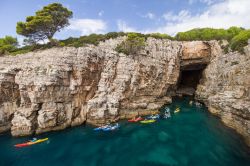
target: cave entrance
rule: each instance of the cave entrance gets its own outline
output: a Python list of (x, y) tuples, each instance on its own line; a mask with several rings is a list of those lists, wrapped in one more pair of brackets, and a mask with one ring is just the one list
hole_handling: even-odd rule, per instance
[(202, 74), (207, 65), (203, 64), (204, 65), (196, 65), (186, 66), (182, 68), (181, 67), (179, 78), (177, 88), (177, 92), (175, 93), (179, 96), (193, 96), (196, 90), (197, 86), (199, 83), (202, 77)]

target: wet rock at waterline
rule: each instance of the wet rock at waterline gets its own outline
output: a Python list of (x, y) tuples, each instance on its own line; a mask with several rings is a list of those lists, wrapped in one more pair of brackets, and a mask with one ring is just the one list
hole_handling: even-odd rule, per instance
[[(222, 57), (228, 55), (223, 55), (222, 51), (217, 41), (201, 42), (202, 41), (184, 42), (148, 38), (146, 42), (146, 47), (136, 55), (127, 55), (114, 51), (115, 47), (125, 39), (124, 38), (111, 39), (96, 46), (90, 45), (85, 47), (77, 48), (70, 47), (56, 48), (24, 54), (14, 57), (1, 57), (0, 62), (0, 132), (8, 130), (11, 130), (12, 135), (17, 136), (29, 135), (35, 133), (41, 133), (53, 130), (60, 130), (72, 126), (80, 125), (86, 122), (97, 125), (118, 120), (124, 118), (128, 118), (138, 115), (150, 114), (159, 110), (164, 104), (171, 103), (172, 97), (176, 95), (176, 91), (182, 95), (185, 91), (181, 92), (181, 88), (190, 88), (188, 84), (184, 80), (184, 84), (179, 84), (182, 79), (188, 80), (185, 76), (185, 72), (200, 70), (199, 71), (202, 80), (201, 85), (212, 84), (212, 79), (207, 79), (202, 77), (202, 73), (205, 68), (215, 70), (211, 66)], [(249, 118), (249, 112), (244, 105), (238, 104), (233, 107), (237, 107), (237, 112), (233, 116)], [(210, 77), (216, 77), (225, 69), (219, 68), (215, 68), (219, 70)], [(238, 72), (236, 77), (245, 77), (244, 72)], [(188, 91), (188, 94), (193, 94), (196, 88), (194, 84), (192, 91)], [(235, 53), (229, 56), (249, 56)], [(249, 88), (244, 82), (241, 87)], [(196, 84), (198, 84), (200, 77), (196, 77)], [(198, 99), (206, 101), (206, 97), (201, 97)], [(223, 109), (219, 112), (229, 112)], [(201, 94), (200, 87), (197, 94)], [(239, 93), (232, 88), (232, 92)], [(212, 102), (207, 102), (209, 107)], [(225, 81), (230, 77), (224, 77)], [(241, 58), (239, 63), (245, 59)], [(245, 99), (249, 99), (249, 94)], [(227, 102), (222, 101), (222, 105)], [(235, 124), (230, 126), (235, 128)], [(246, 130), (250, 128), (248, 124)], [(244, 125), (239, 123), (238, 126)], [(237, 96), (241, 99), (240, 95)]]

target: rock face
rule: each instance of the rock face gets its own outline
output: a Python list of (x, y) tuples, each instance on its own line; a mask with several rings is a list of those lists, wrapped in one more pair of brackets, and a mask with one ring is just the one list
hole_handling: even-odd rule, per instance
[(17, 73), (13, 70), (9, 70), (1, 69), (0, 78), (1, 82), (0, 80), (0, 132), (3, 132), (9, 130), (11, 126), (11, 120), (15, 111), (16, 111), (18, 106), (20, 102), (20, 93), (18, 85), (15, 82), (15, 73)]
[[(121, 118), (129, 118), (136, 115), (143, 115), (158, 111), (163, 105), (171, 102), (172, 98), (176, 93), (181, 70), (193, 70), (201, 65), (206, 65), (211, 62), (210, 66), (214, 72), (210, 74), (207, 68), (202, 84), (199, 87), (197, 93), (198, 98), (207, 102), (210, 108), (217, 108), (210, 98), (214, 91), (223, 93), (224, 88), (220, 91), (215, 88), (217, 84), (219, 88), (219, 82), (214, 81), (215, 86), (209, 85), (213, 79), (209, 77), (219, 78), (220, 73), (215, 71), (213, 64), (219, 63), (220, 59), (228, 55), (222, 55), (218, 42), (214, 41), (206, 42), (194, 41), (196, 42), (181, 42), (148, 38), (145, 48), (137, 55), (126, 55), (117, 53), (114, 48), (125, 39), (123, 38), (111, 39), (96, 46), (90, 46), (79, 48), (66, 47), (62, 48), (54, 48), (46, 50), (24, 54), (14, 57), (0, 57), (0, 132), (11, 130), (12, 135), (17, 136), (21, 136), (50, 131), (63, 129), (67, 127), (88, 123), (99, 125), (108, 122), (116, 121)], [(237, 90), (231, 89), (232, 92), (237, 93), (239, 100), (244, 101), (243, 97), (249, 100), (249, 86), (243, 81), (248, 77), (244, 70), (237, 70), (239, 76), (246, 78), (244, 80), (236, 79), (232, 81), (236, 81), (243, 82), (241, 88), (248, 88), (241, 97), (242, 89), (237, 88)], [(243, 105), (238, 103), (234, 107), (239, 112), (234, 117), (240, 117), (249, 118), (249, 107)], [(206, 88), (215, 89), (212, 93), (208, 89), (202, 90), (202, 87)], [(224, 70), (224, 65), (215, 69)], [(236, 74), (233, 78), (239, 78)], [(225, 77), (225, 81), (230, 77)], [(243, 59), (243, 55), (239, 55)]]
[(250, 146), (250, 44), (245, 49), (245, 55), (238, 53), (231, 53), (215, 57), (207, 67), (204, 72), (200, 85), (198, 85), (196, 93), (196, 98), (205, 102), (209, 109), (209, 111), (219, 116), (225, 124), (235, 129), (239, 133), (243, 135), (246, 139), (247, 142)]

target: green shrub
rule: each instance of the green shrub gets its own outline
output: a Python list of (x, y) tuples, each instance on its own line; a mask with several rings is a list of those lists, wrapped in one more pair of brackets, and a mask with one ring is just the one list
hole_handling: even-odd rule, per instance
[(13, 55), (23, 54), (26, 53), (37, 50), (42, 50), (50, 48), (55, 47), (55, 45), (51, 43), (46, 43), (48, 44), (39, 44), (26, 46), (19, 48), (17, 48), (11, 51), (10, 54)]
[(140, 51), (143, 47), (144, 49), (145, 43), (145, 38), (143, 34), (137, 33), (128, 33), (127, 39), (121, 43), (121, 44), (116, 47), (116, 51), (121, 53), (128, 54), (126, 55), (131, 54), (137, 54), (139, 50)]
[(118, 37), (125, 36), (128, 34), (124, 32), (110, 32), (106, 34), (105, 35), (105, 39), (109, 39), (113, 38), (113, 39)]
[(10, 36), (5, 36), (4, 38), (0, 38), (0, 55), (7, 54), (13, 51), (17, 48), (18, 44), (17, 38), (14, 38)]
[(157, 39), (168, 39), (173, 40), (174, 38), (166, 34), (156, 33), (155, 33), (148, 34), (148, 37), (151, 37)]
[(19, 49), (21, 50), (17, 50), (10, 53), (10, 54), (14, 56), (20, 54), (24, 54), (30, 52), (32, 50)]
[(229, 40), (230, 40), (235, 36), (239, 34), (241, 32), (245, 30), (244, 28), (235, 27), (231, 27), (227, 30), (229, 34)]
[(246, 31), (241, 31), (239, 34), (234, 37), (233, 38), (230, 43), (230, 48), (234, 51), (238, 51), (242, 52), (244, 51), (244, 47), (248, 44), (248, 40), (250, 39), (250, 30), (244, 30)]
[(63, 47), (67, 45), (65, 43), (60, 41), (59, 44), (60, 47)]

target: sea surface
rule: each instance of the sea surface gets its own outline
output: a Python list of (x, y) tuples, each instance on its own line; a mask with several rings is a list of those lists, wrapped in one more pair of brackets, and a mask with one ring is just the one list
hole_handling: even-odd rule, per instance
[[(171, 110), (172, 117), (168, 119), (161, 119), (156, 122), (151, 124), (129, 123), (125, 121), (119, 122), (121, 126), (119, 130), (110, 132), (94, 132), (92, 126), (82, 126), (68, 129), (61, 131), (48, 133), (36, 136), (38, 138), (43, 138), (48, 137), (49, 141), (31, 146), (22, 148), (15, 148), (14, 144), (25, 142), (33, 137), (13, 138), (8, 134), (4, 134), (0, 135), (0, 166), (250, 166), (250, 150), (245, 144), (242, 138), (231, 129), (223, 125), (219, 119), (207, 112), (206, 107), (197, 107), (194, 105), (190, 106), (188, 99), (178, 99), (168, 106)], [(180, 113), (174, 113), (175, 107), (180, 107)]]

